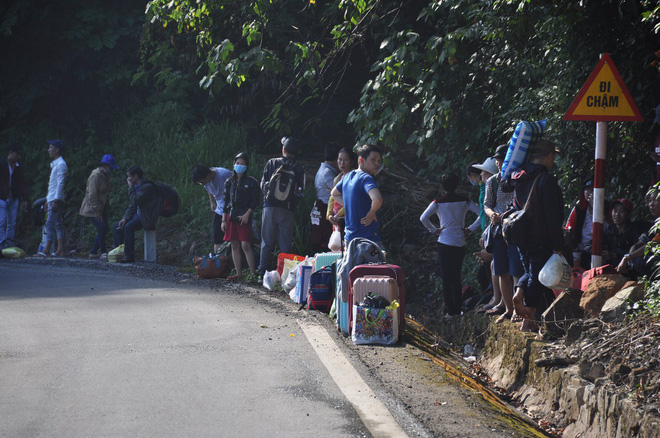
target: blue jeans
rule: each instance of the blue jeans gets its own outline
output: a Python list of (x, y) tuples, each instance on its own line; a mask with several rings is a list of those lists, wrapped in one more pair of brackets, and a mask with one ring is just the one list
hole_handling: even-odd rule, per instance
[(105, 237), (107, 232), (108, 226), (107, 217), (100, 220), (96, 218), (89, 218), (92, 223), (97, 229), (97, 234), (95, 238), (93, 246), (89, 254), (96, 254), (99, 249), (102, 254), (107, 252), (105, 241)]
[(60, 203), (59, 207), (57, 211), (53, 211), (54, 202), (48, 202), (48, 215), (46, 223), (47, 235), (47, 240), (51, 242), (58, 240), (63, 240), (65, 231), (64, 229), (63, 208), (63, 203)]
[(124, 253), (126, 258), (133, 259), (135, 258), (135, 232), (143, 228), (142, 224), (137, 214), (135, 214), (130, 220), (126, 222), (123, 229), (118, 229), (118, 223), (113, 224), (113, 231), (114, 245), (117, 246), (124, 244)]
[(15, 229), (20, 201), (17, 199), (8, 198), (7, 200), (0, 200), (0, 243), (7, 239), (15, 239)]
[(294, 212), (282, 207), (264, 207), (262, 215), (262, 225), (261, 234), (262, 240), (261, 245), (259, 270), (263, 271), (269, 269), (275, 244), (277, 238), (280, 252), (289, 254), (294, 234)]

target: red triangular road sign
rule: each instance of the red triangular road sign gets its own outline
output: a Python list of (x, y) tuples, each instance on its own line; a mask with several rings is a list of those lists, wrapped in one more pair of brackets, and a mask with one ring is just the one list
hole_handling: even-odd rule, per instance
[(564, 116), (564, 120), (611, 121), (642, 121), (643, 119), (639, 110), (631, 96), (609, 54), (605, 53), (583, 86)]

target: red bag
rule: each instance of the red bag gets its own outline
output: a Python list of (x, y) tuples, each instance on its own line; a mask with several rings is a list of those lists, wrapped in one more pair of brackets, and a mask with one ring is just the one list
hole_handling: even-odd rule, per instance
[(286, 259), (290, 259), (296, 261), (302, 261), (306, 259), (306, 257), (293, 254), (284, 253), (280, 253), (278, 254), (277, 263), (277, 270), (280, 275), (281, 276), (283, 272), (284, 264), (284, 260)]
[(581, 284), (581, 290), (585, 291), (588, 285), (592, 278), (602, 275), (617, 274), (616, 269), (610, 264), (591, 269), (583, 273)]

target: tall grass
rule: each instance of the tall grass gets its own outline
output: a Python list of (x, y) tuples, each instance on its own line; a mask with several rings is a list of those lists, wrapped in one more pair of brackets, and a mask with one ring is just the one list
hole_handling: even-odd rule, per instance
[[(19, 142), (24, 148), (23, 160), (32, 201), (45, 196), (50, 172), (50, 158), (47, 153), (47, 139), (60, 138), (68, 145), (63, 155), (69, 168), (66, 189), (66, 203), (65, 224), (67, 228), (67, 249), (86, 254), (93, 242), (95, 230), (78, 212), (84, 196), (88, 176), (106, 152), (114, 155), (121, 169), (112, 174), (109, 221), (113, 223), (121, 219), (129, 202), (125, 170), (136, 163), (144, 169), (146, 179), (166, 183), (176, 188), (180, 198), (180, 212), (172, 218), (160, 218), (158, 229), (159, 260), (166, 263), (182, 264), (190, 261), (189, 255), (208, 252), (212, 249), (211, 225), (212, 215), (206, 190), (192, 183), (190, 173), (193, 166), (199, 162), (212, 166), (232, 167), (234, 155), (246, 150), (251, 157), (250, 174), (259, 180), (265, 159), (258, 156), (249, 140), (249, 128), (237, 124), (208, 122), (202, 125), (188, 126), (186, 114), (175, 105), (164, 104), (147, 108), (138, 113), (128, 114), (113, 126), (100, 128), (89, 126), (81, 130), (61, 130), (46, 123), (36, 125), (27, 130), (10, 129), (0, 133), (0, 140), (5, 144), (9, 141)], [(20, 241), (28, 251), (35, 251), (41, 236), (40, 228), (31, 226), (29, 216), (24, 214), (19, 232)], [(106, 242), (111, 243), (112, 237), (110, 232)]]

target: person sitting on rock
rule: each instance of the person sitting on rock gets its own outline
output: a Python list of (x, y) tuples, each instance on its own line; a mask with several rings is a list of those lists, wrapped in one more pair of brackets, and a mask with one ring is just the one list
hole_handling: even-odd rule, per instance
[(617, 267), (617, 272), (634, 278), (635, 277), (648, 274), (648, 269), (644, 255), (647, 244), (652, 241), (660, 243), (660, 235), (655, 231), (656, 225), (660, 216), (660, 183), (656, 183), (649, 191), (646, 197), (651, 214), (655, 220), (655, 224), (651, 227), (649, 231), (641, 235), (638, 241), (632, 246), (627, 254), (624, 254), (620, 262)]
[(623, 257), (638, 240), (639, 236), (649, 229), (648, 223), (630, 221), (633, 210), (633, 206), (632, 202), (625, 198), (620, 198), (612, 202), (611, 207), (611, 214), (612, 224), (605, 224), (603, 237), (605, 249), (602, 254), (604, 263), (617, 266)]

